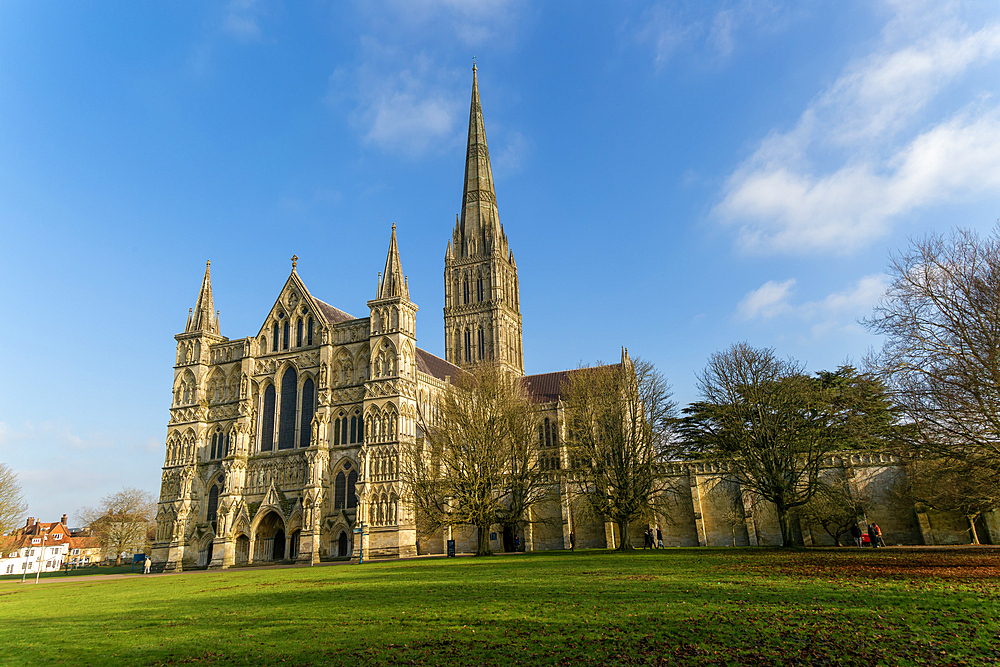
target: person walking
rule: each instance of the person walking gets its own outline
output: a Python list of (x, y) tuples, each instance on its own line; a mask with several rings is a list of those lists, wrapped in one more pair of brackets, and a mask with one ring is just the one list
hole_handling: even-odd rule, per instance
[(571, 547), (571, 551), (575, 551), (575, 533), (571, 532), (569, 536), (570, 543)]
[(857, 547), (862, 547), (862, 532), (857, 522), (855, 522), (850, 529), (850, 533), (855, 542)]
[(877, 542), (877, 546), (882, 547), (886, 546), (884, 541), (882, 537), (882, 533), (877, 523), (873, 525)]
[(656, 531), (657, 548), (662, 550), (663, 546), (662, 532), (660, 527), (658, 524)]
[(868, 531), (869, 541), (872, 548), (877, 548), (878, 545), (877, 540), (877, 534), (875, 524), (868, 524)]
[(146, 556), (144, 562), (144, 574), (148, 574), (150, 573), (151, 565), (151, 558), (148, 556)]
[(644, 532), (644, 543), (643, 550), (650, 548), (651, 540), (650, 529), (647, 527)]

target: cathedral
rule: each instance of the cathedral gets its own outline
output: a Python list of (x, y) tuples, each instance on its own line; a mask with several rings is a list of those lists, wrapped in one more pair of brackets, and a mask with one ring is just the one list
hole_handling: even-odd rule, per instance
[[(499, 217), (476, 74), (474, 70), (462, 206), (445, 254), (445, 359), (417, 347), (417, 305), (411, 302), (393, 226), (385, 265), (365, 317), (356, 317), (312, 295), (298, 274), (294, 256), (290, 274), (257, 334), (233, 341), (222, 335), (214, 306), (209, 266), (183, 332), (177, 335), (177, 352), (153, 555), (157, 568), (169, 570), (276, 562), (311, 562), (340, 557), (399, 557), (443, 551), (447, 537), (464, 543), (475, 535), (419, 535), (412, 510), (404, 500), (398, 473), (400, 447), (418, 437), (419, 410), (427, 410), (461, 369), (488, 360), (523, 378), (524, 372), (517, 266)], [(558, 388), (565, 373), (524, 377), (541, 412), (540, 445), (547, 448), (547, 465), (559, 467)], [(561, 549), (568, 538), (568, 528), (544, 540)], [(504, 538), (494, 536), (500, 549)]]
[[(575, 507), (566, 476), (562, 391), (570, 371), (524, 376), (518, 270), (499, 215), (476, 76), (474, 69), (462, 205), (445, 253), (444, 359), (417, 347), (417, 305), (411, 301), (393, 226), (384, 267), (365, 317), (356, 317), (314, 296), (297, 273), (296, 262), (256, 335), (234, 340), (222, 335), (213, 299), (209, 265), (183, 332), (176, 335), (177, 354), (152, 557), (156, 571), (277, 563), (312, 563), (339, 558), (402, 557), (445, 552), (448, 540), (455, 540), (458, 551), (475, 551), (474, 528), (423, 534), (401, 488), (399, 451), (419, 437), (419, 425), (454, 378), (474, 364), (491, 361), (520, 378), (538, 411), (538, 464), (551, 473), (552, 499), (537, 507), (518, 535), (490, 533), (493, 550), (511, 550), (516, 538), (526, 550), (601, 547), (614, 548), (618, 542), (616, 527)], [(649, 524), (661, 528), (667, 546), (781, 544), (775, 513), (724, 481), (723, 471), (701, 462), (676, 462), (663, 469), (663, 484), (672, 487)], [(884, 507), (877, 518), (888, 541), (913, 544), (961, 542), (962, 528), (940, 518), (915, 514), (912, 507)], [(905, 473), (899, 460), (889, 455), (849, 455), (830, 462), (831, 467), (846, 467), (859, 488), (884, 489)], [(805, 544), (830, 542), (810, 526), (799, 526)], [(1000, 539), (1000, 527), (993, 518), (988, 533)], [(621, 364), (631, 363), (623, 350)], [(641, 527), (631, 532), (640, 541)]]

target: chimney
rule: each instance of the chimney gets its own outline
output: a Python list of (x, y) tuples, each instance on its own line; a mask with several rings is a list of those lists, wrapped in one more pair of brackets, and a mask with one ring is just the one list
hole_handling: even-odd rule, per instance
[(67, 514), (64, 513), (61, 518), (61, 522), (63, 525), (67, 525)]
[(29, 528), (33, 526), (35, 519), (34, 517), (28, 517), (26, 523), (26, 528)]

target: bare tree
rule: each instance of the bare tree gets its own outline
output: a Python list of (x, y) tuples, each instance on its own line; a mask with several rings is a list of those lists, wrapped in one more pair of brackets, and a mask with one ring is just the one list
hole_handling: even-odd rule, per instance
[(27, 504), (24, 500), (21, 488), (16, 474), (5, 463), (0, 463), (0, 535), (4, 535), (18, 528), (28, 508)]
[(114, 554), (116, 566), (121, 563), (121, 553), (128, 551), (139, 551), (145, 549), (149, 523), (153, 521), (156, 504), (150, 493), (135, 488), (127, 487), (121, 491), (105, 496), (96, 507), (83, 508), (79, 513), (79, 517), (101, 544), (103, 552), (107, 555)]
[(772, 349), (759, 349), (740, 342), (726, 351), (713, 354), (698, 381), (703, 400), (685, 408), (681, 429), (690, 446), (704, 456), (724, 459), (729, 477), (743, 489), (775, 505), (784, 546), (794, 546), (791, 511), (811, 501), (821, 484), (820, 470), (832, 452), (842, 449), (884, 445), (895, 421), (880, 384), (873, 378), (858, 374), (850, 365), (809, 378), (797, 362), (778, 359)]
[(538, 465), (534, 437), (537, 421), (534, 408), (517, 378), (494, 364), (480, 364), (460, 378), (444, 394), (438, 406), (429, 412), (436, 417), (429, 423), (421, 417), (421, 435), (412, 447), (404, 449), (401, 474), (407, 493), (414, 503), (419, 521), (431, 530), (449, 526), (471, 525), (478, 529), (476, 555), (489, 555), (491, 551), (489, 539), (490, 528), (497, 524), (513, 528), (530, 520), (530, 509), (548, 494), (550, 482)]
[(934, 510), (957, 514), (966, 520), (971, 544), (981, 544), (975, 522), (985, 513), (1000, 507), (1000, 481), (989, 465), (985, 465), (971, 457), (924, 458), (915, 457), (910, 459), (907, 469), (908, 491), (918, 511)]
[(849, 533), (851, 528), (874, 505), (874, 500), (868, 488), (862, 489), (852, 482), (844, 468), (834, 468), (822, 476), (822, 480), (813, 498), (799, 510), (799, 517), (808, 524), (821, 527), (834, 541), (837, 546), (843, 546), (840, 539)]
[[(1000, 231), (983, 238), (971, 230), (957, 229), (948, 236), (932, 235), (911, 243), (910, 249), (890, 259), (889, 273), (893, 281), (871, 317), (863, 321), (872, 332), (885, 336), (884, 347), (869, 360), (881, 373), (909, 421), (910, 446), (924, 459), (936, 461), (943, 471), (984, 467), (993, 474), (981, 478), (989, 484), (1000, 471)], [(972, 496), (982, 494), (970, 488)]]
[(661, 464), (669, 459), (674, 447), (672, 436), (676, 407), (669, 384), (652, 363), (639, 359), (632, 361), (624, 351), (621, 364), (583, 368), (571, 373), (565, 397), (567, 420), (567, 447), (570, 453), (574, 489), (584, 497), (594, 513), (617, 525), (620, 539), (619, 550), (632, 549), (628, 535), (630, 522), (652, 517)]

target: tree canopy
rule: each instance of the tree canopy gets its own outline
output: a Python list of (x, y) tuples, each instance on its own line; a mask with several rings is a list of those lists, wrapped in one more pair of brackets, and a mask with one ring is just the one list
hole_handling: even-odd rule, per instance
[(741, 342), (724, 351), (713, 354), (698, 380), (702, 399), (684, 409), (679, 431), (692, 453), (720, 460), (731, 478), (743, 488), (776, 506), (784, 546), (793, 546), (794, 537), (790, 520), (792, 510), (810, 503), (823, 483), (820, 473), (832, 453), (838, 450), (883, 447), (892, 439), (896, 419), (882, 384), (875, 378), (848, 365), (809, 377), (797, 361), (779, 359), (771, 348), (755, 348)]

